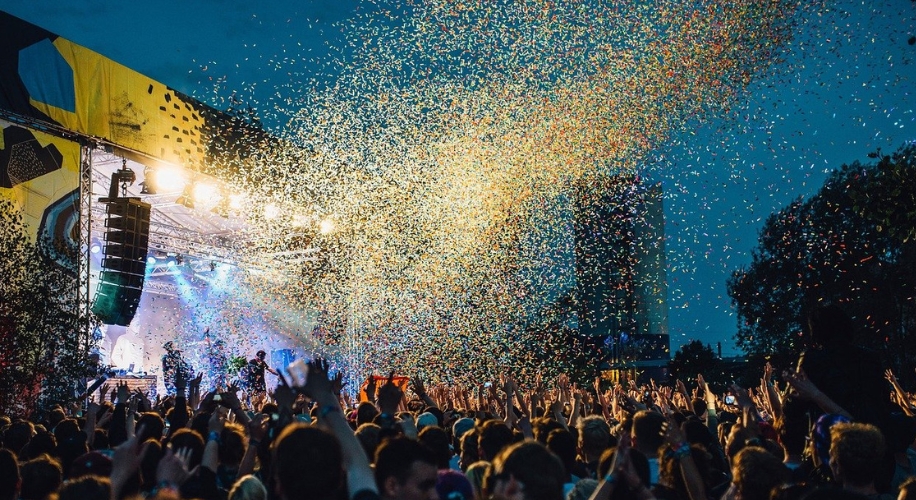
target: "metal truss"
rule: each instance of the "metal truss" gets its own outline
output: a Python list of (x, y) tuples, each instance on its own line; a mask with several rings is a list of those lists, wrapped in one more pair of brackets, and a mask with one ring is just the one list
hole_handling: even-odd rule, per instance
[(77, 256), (77, 302), (79, 322), (79, 334), (81, 341), (88, 346), (92, 339), (93, 329), (91, 314), (90, 263), (91, 232), (93, 223), (92, 184), (92, 146), (84, 143), (80, 148), (79, 197), (78, 230), (79, 238)]

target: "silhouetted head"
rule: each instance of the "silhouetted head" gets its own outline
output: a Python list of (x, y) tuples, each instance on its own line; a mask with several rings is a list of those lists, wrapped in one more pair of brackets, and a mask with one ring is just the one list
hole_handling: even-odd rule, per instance
[(824, 346), (852, 343), (854, 334), (853, 322), (843, 309), (836, 305), (828, 305), (816, 308), (808, 315), (808, 326), (811, 339), (814, 344)]

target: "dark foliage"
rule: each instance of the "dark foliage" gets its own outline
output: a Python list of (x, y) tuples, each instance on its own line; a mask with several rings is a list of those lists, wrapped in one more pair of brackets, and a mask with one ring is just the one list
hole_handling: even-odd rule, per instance
[[(25, 416), (71, 398), (80, 383), (92, 370), (87, 358), (89, 350), (96, 340), (95, 336), (86, 332), (97, 332), (93, 318), (81, 317), (77, 299), (77, 279), (75, 268), (66, 268), (50, 257), (51, 242), (32, 242), (18, 208), (6, 199), (0, 199), (0, 277), (0, 391), (0, 413)], [(54, 246), (54, 254), (74, 256), (73, 249)]]
[(916, 318), (916, 155), (916, 146), (908, 145), (889, 156), (871, 155), (880, 159), (874, 164), (852, 163), (832, 172), (816, 195), (807, 200), (800, 199), (769, 217), (762, 231), (750, 265), (735, 272), (728, 283), (728, 289), (739, 318), (737, 345), (758, 359), (772, 358), (776, 364), (787, 365), (806, 346), (805, 318), (815, 307), (825, 304), (838, 304), (854, 319), (857, 329), (856, 342), (882, 352), (886, 362), (899, 369), (911, 361), (916, 353), (916, 339), (911, 336)]

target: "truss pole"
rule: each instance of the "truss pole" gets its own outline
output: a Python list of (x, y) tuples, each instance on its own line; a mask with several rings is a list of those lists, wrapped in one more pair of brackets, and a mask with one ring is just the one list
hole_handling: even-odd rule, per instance
[(93, 334), (90, 310), (91, 306), (90, 274), (91, 254), (92, 204), (92, 145), (85, 142), (80, 146), (79, 208), (79, 245), (77, 259), (77, 294), (79, 322), (79, 332), (81, 347), (86, 348), (90, 346)]

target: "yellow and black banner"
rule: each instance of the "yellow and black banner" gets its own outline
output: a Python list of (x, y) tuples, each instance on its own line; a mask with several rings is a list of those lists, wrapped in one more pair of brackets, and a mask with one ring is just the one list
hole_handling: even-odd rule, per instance
[(101, 138), (115, 144), (165, 162), (192, 168), (200, 165), (204, 158), (207, 138), (205, 119), (201, 114), (206, 106), (182, 95), (160, 83), (88, 49), (6, 13), (0, 12), (0, 108), (19, 115), (55, 124), (76, 133)]
[(79, 205), (80, 146), (74, 142), (35, 130), (0, 120), (0, 197), (8, 200), (20, 210), (28, 236), (32, 242), (43, 246), (48, 254), (58, 260), (65, 258), (57, 250), (64, 248), (78, 248), (79, 234), (78, 222)]

